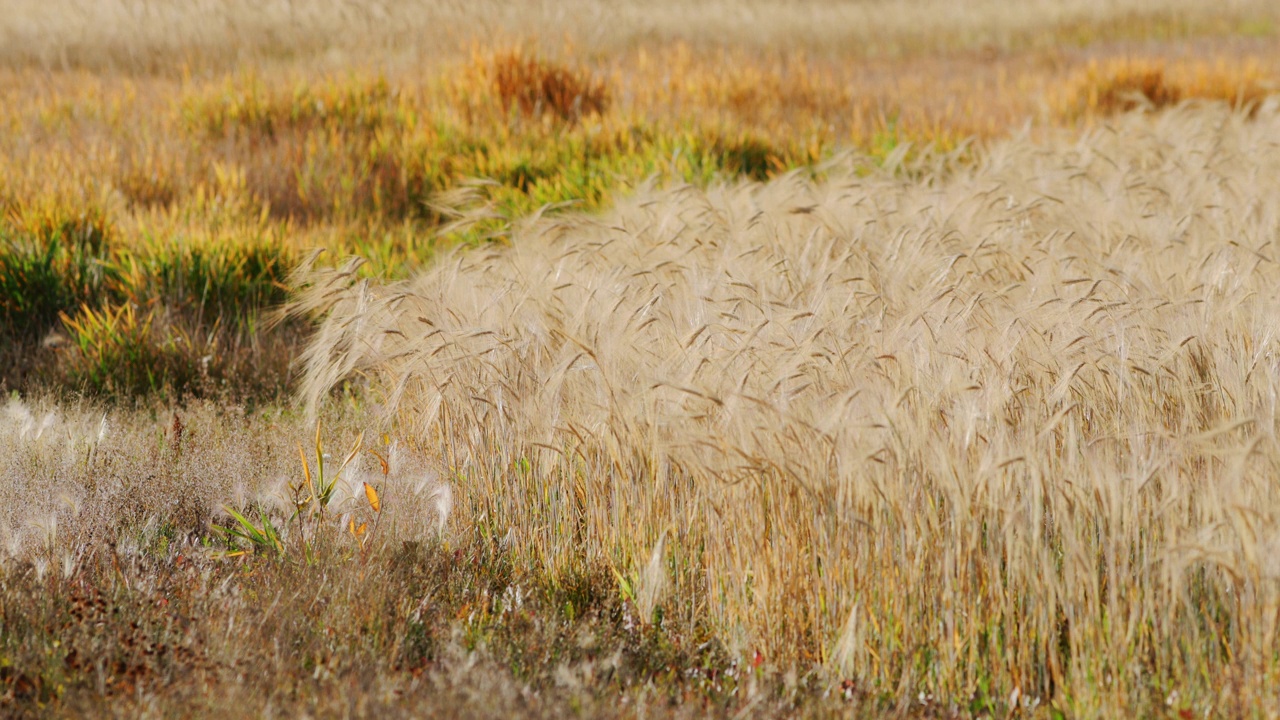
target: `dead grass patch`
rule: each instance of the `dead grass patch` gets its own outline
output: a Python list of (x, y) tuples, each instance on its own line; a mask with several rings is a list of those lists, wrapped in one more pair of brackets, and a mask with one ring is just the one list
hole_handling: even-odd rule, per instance
[(1175, 62), (1147, 59), (1116, 59), (1091, 63), (1071, 84), (1074, 102), (1067, 114), (1105, 117), (1138, 109), (1161, 109), (1188, 100), (1218, 101), (1251, 113), (1269, 96), (1277, 91), (1278, 87), (1274, 79), (1256, 61), (1233, 64), (1219, 62), (1215, 64)]
[(611, 101), (611, 94), (606, 83), (583, 68), (573, 68), (540, 58), (518, 47), (512, 50), (497, 52), (486, 58), (477, 60), (478, 70), (490, 85), (503, 109), (508, 112), (516, 110), (525, 118), (553, 117), (562, 121), (575, 122), (586, 116), (603, 114), (608, 108)]

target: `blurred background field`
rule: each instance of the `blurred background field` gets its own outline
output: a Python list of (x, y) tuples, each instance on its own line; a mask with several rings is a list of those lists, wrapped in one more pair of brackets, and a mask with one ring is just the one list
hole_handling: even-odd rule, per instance
[[(1271, 551), (1275, 376), (1267, 318), (1274, 217), (1271, 138), (1280, 86), (1280, 8), (1261, 0), (1041, 0), (1013, 5), (988, 0), (449, 3), (1, 1), (0, 6), (0, 389), (8, 394), (0, 462), (7, 476), (0, 571), (2, 701), (17, 714), (93, 714), (118, 701), (132, 713), (164, 715), (202, 696), (199, 712), (271, 713), (298, 701), (315, 714), (393, 714), (463, 702), (477, 714), (767, 714), (860, 712), (904, 716), (1264, 716), (1278, 672)], [(777, 269), (681, 244), (694, 232), (726, 252), (768, 247), (800, 277), (832, 262), (858, 221), (876, 241), (827, 277), (854, 298), (841, 310), (776, 289)], [(599, 415), (593, 389), (561, 390), (655, 327), (683, 336), (613, 365), (613, 410)], [(650, 313), (648, 280), (608, 276), (600, 262), (666, 279), (665, 299), (689, 303), (638, 329), (610, 326), (609, 312)], [(737, 388), (688, 377), (680, 400), (650, 397), (674, 357), (720, 363)], [(803, 354), (822, 350), (840, 370), (873, 327), (882, 334), (872, 379), (834, 381)], [(1050, 337), (1043, 348), (999, 356), (1011, 307)], [(361, 452), (324, 502), (312, 475), (355, 443)], [(840, 398), (855, 436), (821, 422), (817, 387)], [(958, 398), (980, 366), (991, 384), (981, 412)], [(826, 329), (784, 338), (741, 323), (783, 321)], [(573, 283), (617, 298), (609, 307), (559, 298)], [(982, 451), (958, 442), (960, 404), (984, 444)], [(859, 411), (870, 396), (894, 408), (879, 420)], [(976, 341), (937, 326), (962, 316)], [(653, 261), (643, 243), (684, 252)], [(386, 527), (365, 481), (388, 503)]]

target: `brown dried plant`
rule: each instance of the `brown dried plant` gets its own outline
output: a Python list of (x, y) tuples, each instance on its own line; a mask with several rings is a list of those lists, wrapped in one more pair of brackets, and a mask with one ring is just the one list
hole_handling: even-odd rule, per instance
[(507, 112), (517, 111), (525, 118), (553, 117), (562, 121), (573, 122), (590, 115), (600, 115), (608, 108), (611, 98), (606, 84), (585, 70), (572, 68), (543, 59), (517, 48), (509, 51), (499, 52), (480, 62), (482, 70), (499, 102)]
[(1072, 97), (1071, 105), (1065, 114), (1069, 116), (1086, 115), (1109, 116), (1138, 109), (1158, 109), (1174, 105), (1186, 100), (1222, 101), (1251, 113), (1276, 89), (1275, 84), (1255, 61), (1229, 66), (1221, 62), (1216, 65), (1201, 63), (1190, 64), (1153, 59), (1113, 59), (1106, 62), (1092, 62), (1066, 84)]

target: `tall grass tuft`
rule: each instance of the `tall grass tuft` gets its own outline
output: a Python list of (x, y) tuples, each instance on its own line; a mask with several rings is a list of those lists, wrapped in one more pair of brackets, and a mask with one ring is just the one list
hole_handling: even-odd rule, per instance
[(574, 69), (545, 60), (517, 49), (496, 53), (482, 64), (482, 69), (499, 101), (507, 112), (517, 111), (525, 117), (551, 116), (563, 121), (575, 121), (585, 116), (603, 114), (610, 102), (610, 93), (604, 82), (579, 69)]
[(115, 289), (117, 279), (111, 251), (113, 229), (103, 213), (91, 207), (72, 214), (65, 208), (11, 211), (7, 222), (0, 220), (0, 336), (12, 340), (35, 340), (52, 327), (62, 310), (84, 303), (96, 303), (110, 296)]

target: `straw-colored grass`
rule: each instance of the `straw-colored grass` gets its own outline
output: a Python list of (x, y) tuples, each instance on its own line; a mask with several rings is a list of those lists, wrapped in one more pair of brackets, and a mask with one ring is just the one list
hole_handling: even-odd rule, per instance
[(714, 0), (710, 2), (591, 0), (511, 4), (494, 0), (448, 3), (396, 0), (356, 5), (338, 0), (309, 2), (231, 0), (176, 5), (152, 0), (8, 0), (0, 20), (0, 63), (56, 68), (110, 68), (173, 76), (192, 69), (233, 67), (249, 61), (287, 65), (298, 60), (331, 68), (365, 64), (412, 66), (445, 52), (462, 50), (476, 38), (535, 37), (554, 44), (567, 37), (587, 53), (689, 40), (702, 47), (807, 47), (825, 54), (898, 57), (978, 48), (1041, 49), (1085, 45), (1099, 41), (1165, 39), (1205, 35), (1268, 35), (1275, 32), (1278, 11), (1269, 0), (1234, 0), (1212, 4), (1194, 0), (1040, 0), (1012, 5), (1000, 0), (931, 0), (793, 3), (786, 0)]
[[(1280, 702), (1280, 506), (1276, 500), (1277, 281), (1280, 6), (1269, 0), (992, 0), (469, 3), (9, 0), (0, 6), (0, 411), (0, 716), (529, 716), (1272, 717)], [(294, 284), (300, 291), (284, 325), (267, 322)], [(324, 425), (288, 404), (295, 389)]]
[(737, 652), (817, 662), (871, 692), (947, 699), (983, 697), (1002, 708), (1052, 702), (1073, 716), (1146, 714), (1169, 698), (1196, 712), (1233, 715), (1272, 701), (1280, 677), (1275, 548), (1280, 539), (1277, 340), (1280, 276), (1276, 253), (1280, 115), (1270, 106), (1250, 118), (1215, 107), (1191, 106), (1157, 116), (1128, 116), (1083, 135), (998, 142), (971, 167), (942, 169), (943, 159), (921, 160), (904, 175), (839, 176), (817, 184), (794, 175), (768, 184), (644, 191), (603, 217), (531, 221), (516, 231), (508, 249), (458, 254), (401, 283), (353, 282), (350, 270), (313, 270), (300, 310), (327, 313), (306, 353), (304, 393), (314, 407), (345, 377), (361, 380), (402, 435), (437, 457), (461, 501), (458, 523), (512, 539), (519, 558), (554, 575), (601, 562), (632, 571), (626, 586), (671, 582), (656, 605), (688, 624), (706, 623)]
[[(7, 400), (0, 414), (0, 589), (0, 715), (7, 717), (262, 717), (274, 714), (373, 717), (562, 717), (574, 711), (613, 716), (645, 712), (646, 706), (664, 707), (667, 690), (654, 694), (649, 684), (669, 663), (692, 668), (711, 654), (653, 646), (659, 634), (624, 629), (618, 604), (594, 591), (600, 573), (584, 567), (581, 580), (552, 587), (511, 562), (497, 541), (488, 542), (462, 529), (439, 530), (450, 515), (444, 486), (406, 454), (373, 439), (365, 446), (389, 460), (391, 473), (383, 475), (373, 453), (362, 453), (336, 480), (328, 514), (304, 530), (287, 520), (292, 506), (287, 486), (305, 481), (295, 443), (311, 444), (311, 431), (288, 412), (245, 413), (242, 409), (195, 403), (149, 420), (144, 413), (27, 398)], [(283, 557), (235, 555), (248, 544), (231, 542), (209, 526), (239, 527), (224, 505), (257, 519), (264, 512), (281, 530)], [(378, 486), (380, 507), (378, 526), (352, 537), (351, 521), (368, 522), (367, 481)], [(347, 446), (358, 437), (350, 421), (324, 424), (326, 447)]]

